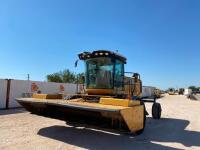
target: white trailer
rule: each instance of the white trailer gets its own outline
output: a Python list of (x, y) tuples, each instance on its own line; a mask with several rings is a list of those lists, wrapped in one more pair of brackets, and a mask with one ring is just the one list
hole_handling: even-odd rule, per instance
[(191, 95), (192, 94), (192, 90), (191, 89), (187, 89), (187, 87), (184, 91), (184, 95), (187, 96)]
[(142, 89), (142, 98), (151, 98), (155, 96), (155, 90), (156, 88), (155, 87), (147, 86), (143, 86)]

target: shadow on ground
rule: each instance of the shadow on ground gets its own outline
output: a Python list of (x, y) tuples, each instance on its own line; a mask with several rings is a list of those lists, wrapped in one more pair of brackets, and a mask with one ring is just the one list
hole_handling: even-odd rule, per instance
[(138, 136), (133, 136), (122, 134), (111, 134), (103, 132), (97, 131), (87, 128), (80, 129), (73, 127), (57, 126), (53, 126), (41, 129), (38, 133), (39, 135), (56, 140), (64, 142), (69, 144), (88, 149), (102, 150), (103, 149), (112, 149), (116, 150), (123, 149), (151, 149), (155, 150), (158, 149), (175, 150), (176, 148), (169, 147), (157, 144), (151, 142), (166, 142), (179, 143), (185, 145), (186, 147), (195, 146), (200, 146), (200, 132), (190, 131), (184, 129), (189, 125), (189, 121), (184, 120), (172, 119), (168, 119), (154, 120), (148, 117), (147, 122), (147, 126), (145, 131), (142, 135)]
[(14, 108), (12, 109), (6, 109), (8, 110), (5, 109), (1, 109), (0, 112), (0, 116), (3, 115), (7, 115), (14, 114), (27, 112), (25, 109), (21, 108)]

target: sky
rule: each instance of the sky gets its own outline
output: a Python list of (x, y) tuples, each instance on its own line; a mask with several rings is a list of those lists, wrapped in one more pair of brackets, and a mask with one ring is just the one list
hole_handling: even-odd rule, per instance
[(126, 71), (139, 72), (144, 85), (149, 86), (155, 86), (162, 89), (166, 89), (170, 87), (187, 87), (191, 85), (200, 86), (200, 5), (200, 1), (196, 0), (41, 0), (0, 0), (0, 78), (27, 79), (27, 74), (30, 74), (30, 80), (46, 81), (46, 75), (62, 70), (69, 69), (75, 73), (84, 72), (84, 67), (83, 63), (79, 63), (78, 69), (74, 67), (74, 62), (78, 59), (77, 54), (83, 51), (91, 51), (101, 49), (117, 51), (127, 57)]

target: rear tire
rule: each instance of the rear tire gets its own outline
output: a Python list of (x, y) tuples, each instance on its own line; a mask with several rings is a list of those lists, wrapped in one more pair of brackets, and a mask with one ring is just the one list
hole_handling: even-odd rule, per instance
[(160, 119), (161, 117), (161, 110), (162, 112), (161, 105), (158, 103), (154, 103), (152, 107), (152, 117), (155, 119)]

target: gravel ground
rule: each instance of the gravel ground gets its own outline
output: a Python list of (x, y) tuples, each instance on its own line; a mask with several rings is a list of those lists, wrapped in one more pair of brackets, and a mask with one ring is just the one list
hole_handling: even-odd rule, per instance
[[(161, 149), (171, 150), (176, 149), (200, 149), (200, 101), (189, 101), (186, 97), (177, 95), (171, 96), (166, 95), (166, 96), (159, 100), (162, 106), (163, 111), (161, 120), (153, 120), (150, 115), (147, 120), (146, 128), (143, 134), (139, 136), (126, 135), (115, 132), (110, 132), (89, 128), (78, 127), (76, 128), (67, 126), (63, 121), (33, 115), (27, 112), (23, 109), (4, 110), (0, 110), (0, 149), (3, 150), (12, 149), (17, 150), (21, 149), (36, 150), (46, 150), (50, 149), (57, 150), (75, 150), (83, 149), (100, 150), (107, 150), (115, 149), (113, 150), (123, 149), (148, 149), (152, 150)], [(152, 104), (147, 104), (148, 112), (151, 112), (151, 108)]]

